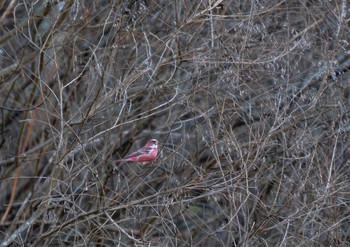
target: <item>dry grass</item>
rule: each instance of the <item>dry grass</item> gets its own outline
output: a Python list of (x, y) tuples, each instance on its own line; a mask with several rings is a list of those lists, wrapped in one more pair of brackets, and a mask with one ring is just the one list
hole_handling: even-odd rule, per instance
[[(350, 84), (349, 1), (215, 1), (189, 1), (185, 0), (163, 1), (81, 1), (14, 1), (7, 0), (0, 5), (0, 134), (0, 246), (271, 246), (350, 246), (350, 159), (349, 136)], [(140, 147), (150, 138), (157, 138), (161, 144), (161, 153), (156, 161), (146, 165), (127, 163), (116, 166), (114, 160)]]

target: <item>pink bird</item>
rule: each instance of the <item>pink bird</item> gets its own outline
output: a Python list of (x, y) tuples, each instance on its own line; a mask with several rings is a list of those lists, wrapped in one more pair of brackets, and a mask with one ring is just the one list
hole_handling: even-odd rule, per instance
[(158, 152), (158, 141), (155, 139), (150, 139), (146, 144), (146, 145), (137, 151), (127, 156), (122, 159), (115, 161), (118, 162), (123, 162), (127, 161), (136, 162), (149, 162), (155, 160), (157, 156)]

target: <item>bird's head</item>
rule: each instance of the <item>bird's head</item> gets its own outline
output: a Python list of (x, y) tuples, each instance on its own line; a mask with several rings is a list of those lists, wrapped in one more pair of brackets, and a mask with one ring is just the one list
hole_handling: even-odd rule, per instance
[(157, 148), (158, 146), (158, 140), (154, 139), (152, 139), (148, 141), (146, 145), (148, 147), (149, 147), (153, 149), (153, 148)]

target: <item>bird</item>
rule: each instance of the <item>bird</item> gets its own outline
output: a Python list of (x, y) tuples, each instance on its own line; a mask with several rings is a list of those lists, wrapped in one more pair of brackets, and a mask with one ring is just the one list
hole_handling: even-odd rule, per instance
[(158, 152), (158, 140), (154, 139), (152, 139), (148, 141), (145, 146), (125, 157), (116, 161), (117, 162), (129, 162), (127, 161), (134, 162), (149, 162), (155, 160), (157, 156)]

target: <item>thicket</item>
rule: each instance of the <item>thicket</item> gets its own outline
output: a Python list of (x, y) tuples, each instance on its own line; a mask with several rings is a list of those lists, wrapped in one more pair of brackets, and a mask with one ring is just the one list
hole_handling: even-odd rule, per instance
[[(67, 1), (25, 1), (6, 0), (0, 6), (0, 246), (272, 246), (350, 246), (350, 150), (349, 146), (350, 74), (350, 3), (346, 0), (324, 1), (293, 0), (289, 1), (215, 0), (191, 1), (187, 0)], [(116, 165), (115, 160), (141, 147), (152, 137), (160, 141), (160, 153), (156, 161), (146, 164), (125, 163)]]

